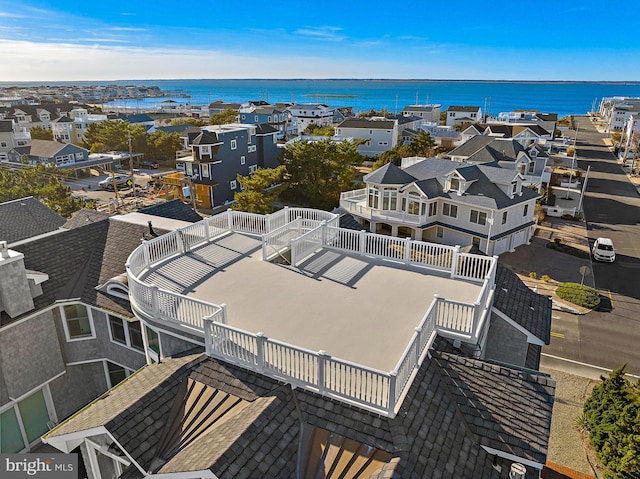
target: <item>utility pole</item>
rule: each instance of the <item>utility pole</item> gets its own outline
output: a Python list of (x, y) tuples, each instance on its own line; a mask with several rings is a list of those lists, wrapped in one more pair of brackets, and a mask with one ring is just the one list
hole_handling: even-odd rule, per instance
[(588, 166), (587, 172), (586, 172), (584, 180), (583, 187), (581, 193), (578, 207), (577, 212), (580, 212), (582, 207), (583, 199), (586, 190), (587, 182), (590, 170), (590, 166)]
[(135, 205), (136, 197), (135, 180), (133, 164), (132, 147), (131, 130), (130, 132), (131, 127), (129, 123), (128, 132), (128, 136), (129, 156), (129, 160), (130, 174), (132, 181), (132, 187), (134, 203)]
[(571, 183), (572, 183), (573, 173), (575, 167), (575, 163), (577, 151), (577, 138), (579, 129), (579, 125), (576, 130), (575, 136), (574, 139), (574, 153), (573, 155), (571, 168), (570, 172), (569, 185), (567, 188), (566, 196), (565, 199), (569, 199), (569, 191)]

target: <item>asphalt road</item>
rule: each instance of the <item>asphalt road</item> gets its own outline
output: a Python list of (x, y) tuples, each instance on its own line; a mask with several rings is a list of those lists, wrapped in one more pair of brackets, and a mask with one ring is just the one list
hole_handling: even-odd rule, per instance
[(595, 284), (605, 298), (600, 308), (583, 316), (579, 316), (553, 311), (551, 344), (543, 349), (544, 353), (609, 369), (613, 369), (626, 362), (628, 373), (640, 375), (640, 240), (640, 197), (635, 187), (628, 179), (609, 148), (601, 140), (607, 136), (597, 132), (587, 117), (581, 117), (576, 120), (579, 127), (577, 146), (578, 166), (585, 171), (590, 168), (583, 208), (587, 226), (587, 232), (590, 244), (598, 237), (607, 237), (613, 240), (616, 251), (616, 263), (593, 263), (592, 267)]

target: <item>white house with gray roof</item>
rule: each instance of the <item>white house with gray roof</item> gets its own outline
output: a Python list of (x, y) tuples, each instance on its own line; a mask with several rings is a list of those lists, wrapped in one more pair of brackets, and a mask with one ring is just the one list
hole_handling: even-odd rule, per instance
[(294, 104), (287, 107), (283, 112), (287, 120), (297, 131), (301, 135), (311, 124), (316, 125), (321, 127), (332, 126), (334, 114), (334, 109), (324, 104)]
[(487, 254), (498, 255), (530, 241), (535, 227), (534, 212), (537, 193), (524, 186), (524, 178), (518, 171), (493, 165), (459, 165), (448, 160), (416, 157), (403, 159), (402, 168), (388, 164), (364, 177), (366, 188), (342, 193), (340, 201), (341, 207), (358, 218), (369, 231), (453, 245), (475, 245)]
[(408, 105), (403, 108), (402, 115), (405, 116), (416, 116), (427, 122), (434, 122), (438, 123), (440, 119), (441, 108), (440, 104), (417, 104), (413, 105)]
[(474, 123), (482, 121), (482, 109), (478, 106), (450, 106), (446, 111), (446, 117), (445, 126), (452, 126), (461, 123)]
[(399, 132), (397, 119), (380, 119), (350, 118), (345, 120), (336, 126), (335, 136), (338, 140), (349, 139), (351, 138), (365, 140), (363, 144), (359, 145), (357, 149), (359, 153), (365, 156), (378, 156), (385, 151), (389, 150), (397, 146)]

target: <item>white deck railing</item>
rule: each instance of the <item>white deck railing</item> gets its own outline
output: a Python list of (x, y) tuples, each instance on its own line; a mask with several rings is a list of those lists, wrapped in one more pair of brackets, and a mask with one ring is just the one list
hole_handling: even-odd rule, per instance
[[(212, 356), (325, 395), (337, 398), (386, 416), (394, 417), (437, 333), (468, 341), (476, 341), (492, 303), (497, 262), (497, 258), (460, 253), (459, 248), (338, 228), (338, 216), (325, 212), (296, 208), (289, 208), (267, 216), (228, 211), (144, 243), (131, 254), (127, 262), (131, 306), (137, 314), (158, 320), (165, 320), (194, 332), (204, 335), (207, 352)], [(330, 356), (322, 351), (311, 351), (228, 325), (225, 305), (215, 305), (145, 283), (142, 277), (157, 265), (215, 240), (232, 231), (261, 235), (264, 249), (291, 249), (292, 264), (296, 265), (319, 249), (326, 248), (447, 272), (453, 278), (484, 283), (474, 304), (442, 298), (436, 295), (393, 371), (388, 373)]]

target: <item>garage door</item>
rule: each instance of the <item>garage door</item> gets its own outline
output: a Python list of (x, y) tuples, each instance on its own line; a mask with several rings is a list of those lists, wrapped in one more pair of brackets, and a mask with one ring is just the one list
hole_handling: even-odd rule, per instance
[(526, 243), (526, 236), (528, 229), (529, 228), (527, 228), (514, 233), (513, 237), (512, 248), (516, 248), (516, 247)]
[(509, 237), (505, 237), (500, 239), (495, 242), (494, 250), (493, 254), (495, 255), (499, 255), (507, 251), (509, 246)]

